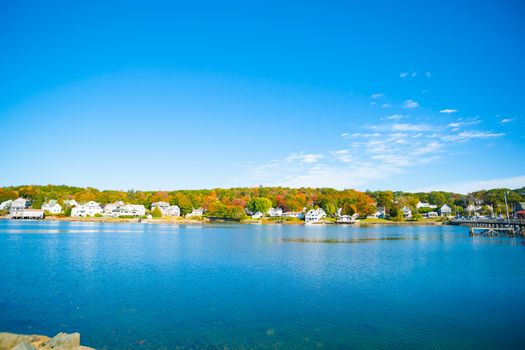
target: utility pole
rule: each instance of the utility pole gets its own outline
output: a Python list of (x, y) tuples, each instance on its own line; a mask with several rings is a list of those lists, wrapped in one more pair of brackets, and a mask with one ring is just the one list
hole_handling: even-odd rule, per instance
[(507, 224), (510, 225), (509, 213), (507, 201), (507, 197), (508, 191), (505, 191), (504, 194), (505, 203), (506, 207), (507, 220)]

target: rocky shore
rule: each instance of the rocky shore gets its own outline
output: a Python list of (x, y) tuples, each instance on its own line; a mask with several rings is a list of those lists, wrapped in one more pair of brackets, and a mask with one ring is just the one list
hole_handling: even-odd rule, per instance
[(95, 350), (92, 348), (80, 345), (80, 333), (74, 333), (68, 334), (66, 333), (59, 333), (55, 336), (51, 338), (43, 335), (26, 335), (10, 333), (0, 333), (0, 350), (67, 350)]

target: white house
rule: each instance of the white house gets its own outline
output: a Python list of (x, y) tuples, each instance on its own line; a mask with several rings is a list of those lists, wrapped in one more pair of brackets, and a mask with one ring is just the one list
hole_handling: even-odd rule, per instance
[(412, 212), (410, 208), (409, 210), (409, 208), (405, 206), (401, 208), (401, 212), (403, 213), (403, 217), (406, 219), (410, 219), (412, 216)]
[(102, 214), (103, 210), (99, 204), (97, 202), (93, 201), (88, 201), (90, 202), (84, 203), (85, 204), (75, 206), (71, 211), (71, 216), (74, 217), (82, 217), (93, 216), (97, 214)]
[(324, 218), (325, 216), (326, 218), (326, 212), (321, 208), (317, 208), (319, 209), (312, 209), (307, 212), (305, 216), (305, 222), (307, 223), (311, 223), (318, 222)]
[(43, 204), (41, 208), (43, 210), (53, 214), (58, 214), (62, 212), (62, 206), (55, 200), (51, 200), (48, 202)]
[(451, 207), (446, 204), (444, 204), (439, 210), (441, 216), (446, 216), (451, 215), (452, 211)]
[(71, 199), (71, 200), (68, 199), (63, 201), (65, 206), (68, 207), (73, 207), (78, 206), (78, 204), (75, 199)]
[[(180, 216), (180, 208), (176, 205), (170, 206), (168, 202), (168, 206), (162, 205), (163, 206), (155, 205), (155, 207), (152, 203), (152, 211), (156, 208), (158, 208), (162, 214), (162, 216), (169, 216), (176, 217)], [(164, 202), (156, 202), (159, 203), (166, 203)]]
[(40, 219), (44, 219), (45, 215), (44, 210), (38, 209), (18, 209), (16, 210), (11, 210), (10, 215), (11, 219), (28, 219), (33, 220)]
[(261, 219), (263, 215), (259, 210), (258, 212), (254, 213), (251, 217), (254, 219)]
[(128, 204), (124, 204), (113, 210), (112, 215), (112, 216), (116, 217), (125, 216), (138, 216), (136, 217), (144, 216), (146, 212), (144, 205)]
[(204, 214), (204, 210), (203, 208), (199, 208), (197, 209), (193, 209), (191, 213), (186, 214), (186, 218), (187, 217), (202, 216)]
[(267, 212), (268, 216), (273, 217), (278, 217), (282, 216), (283, 212), (281, 208), (270, 208)]
[(471, 212), (476, 213), (482, 209), (482, 207), (481, 205), (469, 204), (467, 207), (467, 212)]
[(5, 201), (1, 203), (0, 204), (0, 210), (9, 210), (11, 207), (11, 205), (13, 201), (12, 200), (9, 200)]
[(384, 206), (378, 206), (376, 209), (375, 213), (372, 214), (367, 216), (367, 218), (385, 218), (386, 216), (386, 210)]
[(296, 218), (301, 220), (304, 219), (305, 215), (304, 212), (284, 212), (283, 214), (282, 212), (282, 217), (291, 218)]
[(162, 201), (157, 201), (159, 202), (153, 202), (151, 205), (151, 210), (152, 210), (156, 207), (162, 208), (166, 209), (166, 208), (170, 207), (170, 203)]
[(104, 215), (112, 216), (113, 215), (113, 211), (123, 205), (124, 205), (124, 202), (120, 201), (116, 201), (118, 202), (110, 203), (106, 204), (104, 207)]
[(23, 198), (19, 198), (11, 202), (11, 205), (10, 209), (12, 210), (16, 210), (25, 209), (29, 208), (29, 207), (31, 203), (29, 200)]
[(437, 205), (435, 205), (428, 203), (419, 201), (416, 205), (416, 207), (417, 209), (424, 208), (434, 209), (437, 208)]
[(424, 216), (427, 218), (431, 218), (438, 217), (438, 213), (434, 211), (430, 211), (432, 212), (425, 213)]

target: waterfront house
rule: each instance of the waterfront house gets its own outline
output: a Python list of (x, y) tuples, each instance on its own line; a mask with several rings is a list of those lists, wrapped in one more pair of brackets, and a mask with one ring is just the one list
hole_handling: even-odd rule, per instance
[(471, 213), (476, 214), (482, 209), (482, 206), (480, 205), (473, 204), (469, 204), (466, 209), (467, 211), (467, 213)]
[(368, 215), (367, 218), (380, 218), (384, 219), (386, 216), (386, 210), (385, 206), (378, 206), (376, 209), (375, 213)]
[(79, 205), (75, 206), (71, 211), (71, 216), (74, 217), (84, 217), (93, 216), (97, 214), (102, 214), (103, 210), (101, 206), (97, 202), (93, 201), (89, 201), (89, 202)]
[(339, 215), (336, 221), (336, 223), (341, 224), (351, 224), (355, 223), (357, 217), (354, 215)]
[(44, 219), (45, 215), (44, 210), (40, 209), (14, 209), (16, 210), (11, 210), (10, 214), (10, 218), (13, 219), (22, 219), (35, 220)]
[(313, 223), (318, 222), (324, 218), (326, 217), (326, 212), (321, 208), (317, 208), (319, 209), (312, 209), (307, 212), (305, 216), (305, 222), (308, 223)]
[(444, 204), (439, 210), (440, 215), (443, 216), (447, 216), (451, 215), (452, 211), (451, 207), (446, 204)]
[(151, 210), (152, 210), (156, 207), (158, 207), (160, 209), (168, 209), (166, 208), (170, 207), (170, 203), (162, 201), (156, 201), (158, 202), (153, 202), (151, 205)]
[(401, 212), (402, 212), (404, 218), (406, 219), (410, 219), (412, 216), (412, 212), (410, 208), (409, 210), (409, 208), (405, 206), (401, 208)]
[(56, 201), (58, 200), (50, 200), (42, 205), (41, 209), (48, 212), (52, 214), (58, 214), (62, 212), (62, 206)]
[(186, 218), (187, 217), (202, 216), (204, 214), (204, 210), (203, 208), (199, 208), (197, 209), (193, 209), (191, 213), (186, 214)]
[(259, 212), (254, 213), (251, 217), (254, 219), (261, 219), (263, 215), (262, 213), (258, 211)]
[(267, 215), (271, 217), (278, 217), (282, 216), (283, 212), (281, 208), (271, 208), (267, 211)]
[(30, 207), (31, 203), (29, 200), (23, 198), (19, 198), (17, 199), (12, 201), (10, 209), (13, 210), (17, 210), (26, 209)]
[(113, 210), (112, 215), (114, 217), (129, 216), (140, 217), (145, 215), (146, 211), (144, 205), (130, 204), (124, 204)]
[(104, 206), (104, 215), (111, 216), (113, 215), (114, 210), (124, 205), (124, 202), (122, 201), (117, 201), (113, 203), (109, 203)]
[(295, 212), (291, 211), (293, 212), (284, 212), (282, 215), (282, 217), (291, 218), (296, 218), (301, 220), (304, 219), (304, 212)]
[(437, 205), (435, 205), (428, 203), (419, 201), (416, 205), (417, 210), (418, 209), (423, 208), (436, 209), (437, 207)]
[(430, 211), (432, 212), (425, 213), (424, 216), (426, 218), (431, 218), (438, 217), (438, 213), (434, 211)]
[(11, 205), (13, 201), (12, 200), (9, 200), (5, 201), (1, 203), (0, 204), (0, 210), (9, 210), (11, 207)]
[(73, 207), (78, 206), (78, 204), (75, 199), (67, 199), (63, 201), (64, 205), (67, 207)]

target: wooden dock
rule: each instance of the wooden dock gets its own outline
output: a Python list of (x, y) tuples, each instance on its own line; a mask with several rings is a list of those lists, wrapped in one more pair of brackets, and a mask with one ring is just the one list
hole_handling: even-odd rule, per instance
[(525, 235), (525, 220), (521, 219), (482, 219), (474, 220), (454, 219), (449, 222), (449, 224), (469, 227), (469, 234), (472, 236), (506, 236)]

